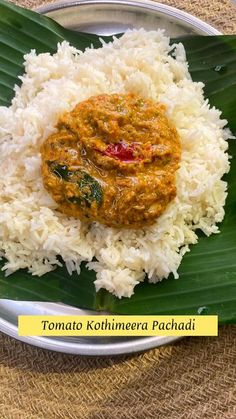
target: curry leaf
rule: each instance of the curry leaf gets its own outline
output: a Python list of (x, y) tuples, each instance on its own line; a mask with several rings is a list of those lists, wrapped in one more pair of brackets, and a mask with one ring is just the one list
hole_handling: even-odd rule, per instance
[(67, 166), (65, 165), (61, 165), (54, 162), (50, 163), (50, 168), (55, 175), (61, 179), (68, 181), (70, 177), (70, 173)]
[(78, 182), (78, 187), (80, 191), (81, 197), (88, 205), (91, 205), (93, 201), (95, 201), (99, 207), (100, 204), (101, 206), (103, 194), (102, 188), (98, 181), (91, 176), (87, 173), (82, 171), (81, 175), (82, 175), (79, 181)]

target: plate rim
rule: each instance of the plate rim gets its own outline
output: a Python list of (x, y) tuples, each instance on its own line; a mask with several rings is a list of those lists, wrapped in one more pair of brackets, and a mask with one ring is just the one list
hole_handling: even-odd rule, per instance
[[(132, 354), (165, 345), (173, 343), (183, 338), (182, 336), (166, 336), (140, 337), (134, 342), (133, 340), (129, 341), (114, 343), (91, 344), (87, 343), (85, 344), (77, 343), (59, 339), (40, 336), (18, 336), (18, 326), (6, 320), (2, 317), (0, 312), (0, 332), (18, 340), (36, 347), (62, 353), (86, 356), (112, 356), (128, 354)], [(81, 0), (66, 0), (44, 5), (33, 9), (40, 13), (44, 14), (58, 10), (78, 6), (99, 4), (104, 5), (124, 5), (157, 11), (176, 18), (201, 30), (207, 35), (219, 35), (222, 33), (209, 24), (194, 16), (186, 12), (171, 6), (148, 0)]]
[(141, 337), (135, 341), (106, 344), (88, 344), (90, 343), (83, 344), (45, 337), (41, 336), (19, 336), (17, 326), (1, 318), (0, 319), (0, 332), (1, 332), (17, 340), (35, 347), (61, 353), (84, 356), (114, 356), (138, 353), (161, 346), (171, 344), (183, 338), (183, 336), (167, 336)]
[(157, 11), (167, 14), (169, 16), (177, 18), (182, 21), (191, 25), (193, 24), (199, 29), (205, 32), (205, 34), (212, 35), (220, 35), (223, 33), (211, 25), (207, 23), (199, 18), (187, 12), (181, 10), (175, 7), (160, 3), (150, 0), (106, 0), (68, 0), (60, 1), (60, 0), (53, 3), (49, 3), (43, 6), (37, 7), (34, 10), (42, 14), (49, 13), (56, 10), (61, 10), (65, 8), (69, 8), (77, 6), (101, 4), (99, 5), (123, 5)]

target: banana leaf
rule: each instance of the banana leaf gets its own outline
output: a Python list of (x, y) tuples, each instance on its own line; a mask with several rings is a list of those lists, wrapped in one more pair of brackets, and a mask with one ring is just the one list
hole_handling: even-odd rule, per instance
[[(220, 226), (221, 233), (210, 237), (199, 236), (199, 244), (192, 246), (190, 253), (186, 254), (179, 270), (180, 277), (177, 281), (171, 277), (155, 285), (144, 282), (135, 287), (135, 293), (130, 299), (124, 298), (120, 300), (103, 290), (96, 294), (94, 286), (95, 274), (83, 265), (80, 276), (68, 274), (65, 267), (60, 268), (39, 278), (31, 276), (26, 270), (21, 270), (6, 278), (0, 270), (0, 298), (17, 300), (62, 302), (78, 307), (124, 314), (218, 314), (220, 323), (236, 322), (236, 162), (236, 145), (234, 140), (229, 140), (229, 151), (232, 157), (230, 173), (226, 177), (229, 193), (227, 198), (225, 219)], [(66, 40), (82, 51), (92, 43), (96, 49), (101, 45), (100, 38), (95, 35), (73, 32), (62, 27), (52, 20), (35, 12), (21, 8), (4, 0), (0, 0), (0, 105), (9, 106), (14, 95), (14, 84), (20, 84), (19, 76), (24, 72), (24, 54), (35, 48), (37, 53), (46, 52), (54, 53), (57, 48), (57, 43)], [(211, 103), (221, 110), (223, 117), (227, 119), (232, 132), (236, 133), (236, 35), (230, 36), (198, 36), (173, 39), (172, 42), (181, 41), (185, 47), (189, 64), (189, 69), (193, 80), (205, 82), (205, 95)], [(111, 39), (107, 37), (103, 37), (107, 41)], [(5, 261), (0, 261), (2, 267)]]

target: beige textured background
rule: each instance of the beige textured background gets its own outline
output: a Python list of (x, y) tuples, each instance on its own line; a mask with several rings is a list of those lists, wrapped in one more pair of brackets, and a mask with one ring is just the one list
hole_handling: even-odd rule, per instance
[[(184, 339), (174, 345), (152, 350), (138, 355), (113, 358), (85, 358), (55, 353), (31, 347), (0, 334), (0, 419), (146, 419), (236, 419), (236, 325), (222, 327), (218, 338), (194, 338)], [(236, 9), (229, 0), (169, 0), (164, 2), (196, 15), (226, 33), (236, 33)], [(14, 2), (29, 7), (35, 7), (47, 3), (43, 0), (21, 0)]]

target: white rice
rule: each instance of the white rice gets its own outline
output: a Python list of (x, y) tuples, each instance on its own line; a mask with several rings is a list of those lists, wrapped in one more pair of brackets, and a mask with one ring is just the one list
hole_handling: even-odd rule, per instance
[[(97, 50), (89, 49), (83, 54), (65, 42), (59, 45), (57, 53), (52, 56), (48, 53), (37, 55), (33, 51), (25, 57), (25, 74), (22, 78), (22, 87), (17, 89), (11, 108), (0, 107), (0, 163), (1, 167), (0, 188), (0, 241), (1, 255), (7, 259), (4, 269), (7, 275), (21, 268), (26, 268), (34, 275), (42, 275), (60, 265), (56, 255), (62, 256), (70, 273), (76, 269), (79, 274), (81, 261), (88, 261), (88, 267), (97, 272), (96, 289), (104, 288), (120, 297), (131, 297), (135, 287), (147, 274), (150, 282), (156, 282), (168, 277), (171, 272), (178, 278), (177, 271), (183, 256), (189, 249), (189, 244), (197, 243), (196, 229), (200, 229), (207, 235), (219, 232), (216, 223), (223, 220), (227, 185), (221, 178), (229, 169), (229, 157), (226, 151), (230, 133), (224, 128), (226, 121), (220, 119), (220, 111), (210, 107), (203, 95), (203, 83), (193, 83), (190, 76), (183, 46), (178, 44), (175, 50), (175, 59), (168, 54), (173, 49), (163, 31), (147, 32), (140, 30), (130, 32)], [(175, 125), (181, 138), (182, 148), (182, 160), (177, 175), (177, 196), (155, 224), (142, 230), (117, 230), (95, 223), (89, 226), (76, 219), (57, 212), (55, 203), (43, 187), (40, 170), (41, 160), (39, 150), (40, 145), (55, 129), (55, 125), (60, 114), (71, 109), (79, 102), (93, 95), (117, 92), (131, 92), (167, 104), (169, 118)]]

